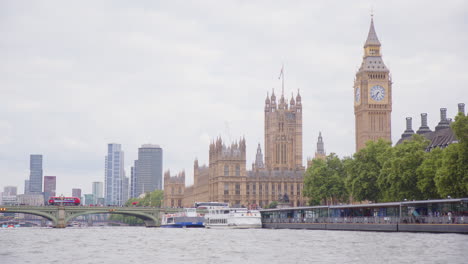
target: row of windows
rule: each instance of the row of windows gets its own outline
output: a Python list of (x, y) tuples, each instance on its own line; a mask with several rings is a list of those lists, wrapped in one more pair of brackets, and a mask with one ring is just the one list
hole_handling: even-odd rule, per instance
[[(235, 172), (234, 176), (240, 176), (240, 165), (236, 165), (235, 168)], [(229, 167), (230, 166), (226, 165), (224, 167), (224, 176), (229, 176)]]
[[(224, 186), (224, 193), (225, 195), (229, 195), (229, 183), (225, 183)], [(241, 191), (240, 193), (240, 184), (235, 184), (235, 193), (236, 195), (240, 195)]]
[(227, 224), (227, 219), (209, 219), (208, 223), (209, 222), (211, 224)]
[[(246, 187), (246, 194), (248, 195), (253, 194), (251, 195), (256, 195), (257, 193), (257, 184), (253, 183), (255, 184), (247, 184)], [(260, 194), (258, 195), (269, 194), (269, 184), (259, 184), (258, 192)], [(271, 195), (276, 195), (276, 189), (278, 190), (278, 194), (282, 194), (283, 192), (282, 185), (280, 184), (272, 184), (271, 186), (272, 190), (271, 191)], [(296, 193), (297, 195), (301, 195), (301, 190), (302, 184), (296, 184)], [(290, 195), (294, 195), (294, 184), (289, 184)], [(229, 183), (225, 183), (225, 190), (224, 194), (229, 194)], [(236, 194), (240, 194), (240, 184), (236, 184)], [(284, 191), (286, 192), (288, 189), (288, 184), (284, 183)], [(265, 190), (265, 193), (263, 193), (263, 190)]]
[(171, 199), (171, 207), (182, 207), (182, 200), (180, 199), (176, 199), (178, 200)]
[(287, 158), (287, 147), (285, 143), (281, 143), (276, 145), (276, 163), (285, 164), (286, 164)]
[(384, 74), (368, 74), (368, 77), (371, 79), (385, 79), (386, 77), (386, 75)]

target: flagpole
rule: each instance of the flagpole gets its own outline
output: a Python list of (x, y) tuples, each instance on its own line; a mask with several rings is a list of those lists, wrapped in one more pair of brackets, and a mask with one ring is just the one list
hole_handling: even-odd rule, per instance
[(283, 62), (282, 69), (282, 94), (284, 97), (284, 64)]

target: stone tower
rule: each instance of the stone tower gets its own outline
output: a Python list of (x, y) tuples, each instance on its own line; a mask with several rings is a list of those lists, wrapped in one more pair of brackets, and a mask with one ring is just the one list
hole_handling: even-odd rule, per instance
[(320, 131), (317, 143), (317, 149), (315, 153), (315, 159), (324, 159), (326, 158), (326, 154), (325, 151), (323, 139), (321, 133)]
[(245, 191), (246, 175), (246, 146), (245, 139), (241, 139), (227, 147), (222, 141), (220, 137), (216, 141), (210, 144), (209, 153), (209, 201), (227, 202), (234, 207), (248, 204)]
[(354, 100), (356, 152), (365, 146), (366, 142), (370, 140), (377, 140), (381, 138), (391, 141), (391, 122), (392, 100), (392, 84), (390, 72), (383, 62), (380, 50), (381, 45), (374, 28), (373, 17), (371, 17), (371, 22), (368, 36), (364, 46), (364, 53), (363, 60), (355, 79), (354, 84)]
[(183, 207), (182, 200), (183, 202), (185, 187), (185, 172), (183, 171), (172, 177), (169, 170), (164, 173), (164, 207)]
[(266, 169), (271, 170), (295, 170), (304, 169), (302, 165), (302, 108), (301, 97), (298, 90), (296, 100), (293, 95), (288, 105), (283, 93), (277, 105), (275, 94), (273, 90), (271, 97), (267, 96), (265, 103), (265, 160)]
[(252, 166), (252, 170), (260, 170), (265, 168), (263, 160), (263, 156), (260, 144), (259, 142), (257, 149), (256, 157), (255, 162)]

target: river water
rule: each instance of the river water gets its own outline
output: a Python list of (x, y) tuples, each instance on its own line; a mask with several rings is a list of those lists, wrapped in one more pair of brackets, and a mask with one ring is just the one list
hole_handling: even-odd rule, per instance
[(0, 229), (0, 264), (39, 263), (43, 264), (54, 263), (185, 263), (362, 263), (468, 263), (468, 236), (459, 234), (399, 233), (339, 231), (303, 230), (282, 230), (260, 229), (238, 230), (202, 229), (175, 229), (132, 227), (89, 227), (60, 229), (44, 228), (30, 228)]

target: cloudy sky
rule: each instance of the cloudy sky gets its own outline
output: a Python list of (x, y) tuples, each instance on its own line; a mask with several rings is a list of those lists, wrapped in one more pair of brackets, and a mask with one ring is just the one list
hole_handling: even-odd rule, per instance
[(405, 116), (413, 116), (413, 127), (419, 127), (419, 114), (427, 111), (430, 127), (434, 127), (439, 119), (439, 108), (447, 107), (449, 117), (455, 116), (458, 102), (468, 103), (468, 1), (429, 1), (209, 1), (5, 1), (0, 1), (0, 188), (16, 184), (22, 194), (25, 179), (29, 178), (29, 154), (44, 154), (44, 175), (57, 175), (57, 192), (69, 196), (73, 187), (82, 188), (84, 193), (91, 192), (91, 181), (104, 181), (104, 159), (108, 142), (121, 143), (124, 150), (127, 175), (141, 145), (147, 143), (160, 144), (164, 150), (164, 169), (175, 173), (183, 169), (192, 177), (193, 160), (197, 157), (202, 164), (208, 162), (208, 143), (219, 135), (229, 143), (244, 135), (247, 143), (247, 165), (253, 162), (257, 143), (263, 144), (263, 108), (266, 94), (274, 88), (279, 93), (281, 86), (278, 76), (283, 62), (285, 66), (285, 93), (288, 98), (299, 89), (303, 100), (303, 137), (304, 161), (315, 152), (318, 133), (322, 132), (327, 153), (334, 152), (341, 156), (353, 155), (354, 149), (353, 81), (363, 56), (363, 46), (369, 29), (371, 8), (374, 12), (375, 29), (382, 44), (383, 58), (393, 77), (392, 140), (396, 142), (405, 128)]

